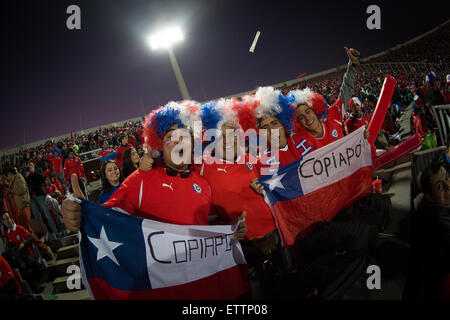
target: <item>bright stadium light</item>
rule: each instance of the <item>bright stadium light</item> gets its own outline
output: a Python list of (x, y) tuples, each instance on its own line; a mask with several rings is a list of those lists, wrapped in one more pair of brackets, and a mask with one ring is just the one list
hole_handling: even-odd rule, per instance
[(167, 49), (169, 54), (171, 64), (178, 84), (182, 99), (186, 100), (190, 100), (190, 96), (185, 83), (176, 59), (173, 51), (171, 47), (175, 43), (182, 40), (184, 38), (180, 28), (178, 27), (170, 27), (153, 34), (147, 38), (147, 42), (150, 47), (154, 50), (161, 48)]
[(150, 47), (154, 50), (161, 48), (169, 48), (175, 43), (179, 41), (183, 40), (183, 35), (180, 28), (178, 27), (169, 27), (171, 28), (164, 29), (152, 35), (148, 38), (148, 40)]

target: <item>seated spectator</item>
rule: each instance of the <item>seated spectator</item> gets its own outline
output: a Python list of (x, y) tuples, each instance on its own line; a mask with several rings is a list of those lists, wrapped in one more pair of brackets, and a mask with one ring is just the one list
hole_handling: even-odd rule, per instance
[(104, 139), (102, 143), (102, 149), (99, 153), (100, 160), (103, 162), (105, 162), (108, 160), (113, 160), (115, 159), (117, 154), (115, 150), (109, 147), (109, 144), (107, 139)]
[(107, 160), (103, 164), (101, 169), (101, 173), (102, 189), (100, 194), (98, 198), (98, 203), (101, 204), (109, 200), (112, 195), (120, 186), (124, 179), (122, 175), (121, 170), (116, 161), (112, 160)]
[(139, 159), (140, 161), (139, 155), (134, 147), (131, 147), (124, 151), (122, 161), (123, 165), (122, 170), (124, 179), (125, 179), (138, 168), (139, 164)]
[(424, 195), (419, 206), (416, 228), (417, 244), (418, 244), (417, 251), (421, 267), (420, 273), (424, 298), (433, 298), (438, 290), (450, 273), (450, 185), (449, 174), (442, 163), (435, 161), (426, 167), (422, 173), (420, 180), (420, 184)]
[(352, 97), (354, 98), (350, 99), (349, 106), (351, 111), (351, 115), (345, 122), (345, 126), (346, 134), (349, 134), (354, 131), (363, 126), (365, 125), (367, 129), (370, 122), (370, 117), (366, 114), (363, 115), (362, 110), (362, 104), (360, 100), (356, 97)]
[(6, 233), (7, 247), (3, 255), (3, 256), (13, 268), (17, 268), (35, 293), (39, 293), (41, 290), (39, 283), (41, 275), (45, 269), (45, 265), (39, 258), (33, 250), (33, 246), (38, 240), (30, 233), (21, 226), (15, 224), (7, 211), (2, 214), (2, 220), (7, 229)]

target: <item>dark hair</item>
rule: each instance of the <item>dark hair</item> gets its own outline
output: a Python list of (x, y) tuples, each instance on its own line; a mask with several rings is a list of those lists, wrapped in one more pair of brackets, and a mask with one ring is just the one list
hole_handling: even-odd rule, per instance
[(122, 156), (123, 170), (123, 175), (125, 179), (136, 170), (136, 168), (133, 163), (131, 157), (131, 153), (133, 149), (137, 152), (137, 150), (133, 147), (132, 147), (125, 150)]
[(369, 94), (366, 99), (367, 99), (367, 101), (375, 103), (377, 103), (377, 99), (374, 95), (370, 94)]
[(10, 173), (14, 175), (16, 175), (16, 171), (14, 167), (10, 167), (6, 169), (6, 174)]
[(73, 148), (72, 147), (68, 148), (67, 153), (68, 154), (70, 154), (72, 151), (76, 156), (76, 154)]
[(420, 181), (421, 188), (424, 194), (432, 195), (432, 187), (433, 187), (430, 181), (431, 177), (437, 174), (442, 166), (442, 165), (439, 161), (434, 160), (424, 169), (421, 176)]
[(108, 161), (104, 162), (101, 168), (101, 176), (102, 186), (102, 190), (104, 193), (108, 193), (111, 192), (113, 186), (111, 185), (106, 177), (106, 168), (107, 164), (111, 163), (115, 164), (118, 168), (120, 173), (119, 180), (120, 183), (122, 183), (124, 179), (122, 174), (122, 170), (121, 170), (119, 165), (118, 164), (115, 160), (106, 160)]

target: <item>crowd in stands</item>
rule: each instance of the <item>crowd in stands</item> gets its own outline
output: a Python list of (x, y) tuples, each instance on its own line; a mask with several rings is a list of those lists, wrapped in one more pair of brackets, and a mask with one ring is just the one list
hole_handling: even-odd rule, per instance
[[(111, 207), (127, 204), (125, 209), (136, 209), (128, 201), (126, 192), (130, 192), (137, 173), (151, 171), (154, 179), (165, 169), (168, 175), (186, 178), (183, 183), (194, 181), (202, 186), (204, 179), (210, 185), (213, 194), (221, 194), (215, 201), (225, 208), (232, 207), (233, 214), (228, 216), (228, 222), (244, 217), (241, 213), (258, 211), (262, 221), (254, 221), (249, 214), (245, 226), (246, 237), (242, 236), (243, 245), (249, 252), (258, 251), (253, 259), (256, 266), (275, 252), (281, 257), (285, 254), (278, 241), (275, 224), (269, 222), (263, 227), (264, 219), (271, 220), (272, 216), (261, 195), (261, 185), (255, 181), (256, 176), (245, 171), (239, 172), (240, 181), (236, 179), (220, 181), (215, 167), (202, 168), (201, 173), (206, 178), (198, 180), (200, 176), (186, 168), (178, 170), (171, 162), (166, 148), (174, 147), (168, 143), (170, 128), (165, 128), (162, 137), (145, 133), (143, 122), (132, 122), (120, 127), (102, 128), (85, 135), (75, 134), (60, 141), (48, 141), (40, 146), (2, 157), (2, 168), (8, 168), (0, 175), (0, 184), (2, 215), (1, 235), (8, 247), (0, 260), (0, 295), (7, 291), (20, 294), (21, 288), (17, 284), (11, 270), (17, 268), (32, 286), (33, 291), (39, 292), (39, 278), (45, 267), (40, 256), (47, 260), (54, 259), (53, 252), (45, 242), (47, 238), (33, 230), (32, 218), (44, 222), (49, 234), (61, 238), (66, 227), (72, 230), (78, 230), (75, 226), (63, 225), (61, 207), (67, 191), (86, 193), (85, 186), (87, 179), (79, 154), (100, 148), (102, 191), (97, 201)], [(337, 125), (324, 121), (315, 123), (320, 129), (307, 125), (308, 104), (315, 94), (320, 94), (329, 105), (341, 109), (348, 103), (347, 113), (341, 118), (339, 138), (352, 131), (346, 125), (353, 119), (362, 119), (365, 115), (370, 122), (387, 71), (355, 73), (351, 93), (344, 93), (350, 87), (342, 75), (318, 81), (297, 84), (292, 87), (280, 87), (286, 99), (292, 98), (291, 104), (296, 105), (296, 130), (303, 125), (302, 137), (311, 136), (310, 144), (316, 149), (322, 147), (316, 134), (324, 126)], [(398, 81), (381, 135), (377, 139), (377, 148), (386, 149), (401, 142), (398, 122), (405, 108), (412, 104), (414, 112), (414, 128), (423, 138), (428, 131), (437, 132), (437, 127), (431, 112), (431, 105), (449, 103), (449, 81), (444, 74), (430, 70), (426, 74), (390, 72)], [(431, 163), (420, 178), (424, 199), (421, 211), (438, 208), (437, 218), (431, 222), (424, 217), (429, 231), (440, 227), (436, 241), (449, 240), (450, 234), (448, 223), (439, 224), (440, 219), (448, 222), (448, 196), (450, 184), (448, 178), (450, 150), (447, 142), (446, 155), (439, 164)], [(448, 55), (440, 37), (448, 33), (448, 26), (435, 33), (386, 55), (376, 61), (400, 61), (448, 63)], [(232, 183), (241, 188), (240, 182), (249, 188), (236, 202), (227, 197), (226, 183)], [(182, 221), (174, 214), (172, 223), (184, 224), (209, 224), (207, 219), (195, 217), (198, 213), (193, 206), (192, 215)], [(153, 160), (152, 156), (144, 152), (144, 134), (153, 149), (160, 149), (163, 157)], [(440, 272), (434, 290), (444, 281), (449, 264), (447, 259), (443, 265), (436, 259)], [(280, 115), (274, 113), (257, 120), (262, 128), (265, 122)], [(162, 212), (152, 211), (152, 216), (166, 217), (165, 207)], [(146, 197), (143, 206), (153, 209), (150, 197)], [(174, 200), (168, 207), (175, 213), (179, 208)], [(288, 129), (288, 124), (281, 121), (274, 127)], [(440, 250), (449, 258), (450, 245)], [(292, 154), (280, 160), (288, 163), (293, 160)], [(126, 178), (131, 176), (125, 189), (120, 186)], [(430, 44), (434, 44), (439, 53), (430, 51)], [(340, 98), (344, 99), (340, 107), (335, 104)], [(78, 209), (66, 208), (66, 212), (73, 213)], [(212, 111), (202, 105), (202, 112)], [(322, 114), (314, 108), (317, 119)], [(437, 292), (430, 290), (426, 293), (431, 296)], [(242, 97), (243, 101), (251, 101), (250, 97)], [(202, 119), (207, 128), (210, 123)], [(331, 136), (325, 143), (334, 141)], [(217, 121), (210, 128), (217, 128)], [(74, 190), (74, 185), (78, 185), (80, 189)], [(282, 112), (290, 112), (282, 107)], [(364, 125), (363, 121), (355, 127)], [(235, 210), (244, 206), (244, 210)]]

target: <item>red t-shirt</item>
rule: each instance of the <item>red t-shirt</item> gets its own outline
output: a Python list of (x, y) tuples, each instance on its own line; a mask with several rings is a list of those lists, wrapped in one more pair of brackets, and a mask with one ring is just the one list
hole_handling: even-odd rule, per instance
[[(31, 233), (29, 232), (23, 227), (19, 225), (15, 224), (13, 230), (11, 231), (8, 229), (6, 233), (6, 236), (9, 243), (13, 244), (17, 244), (19, 245), (30, 238), (31, 237)], [(29, 247), (25, 249), (27, 249), (31, 255), (36, 256), (31, 248), (32, 247)]]
[[(287, 139), (287, 143), (285, 147), (279, 149), (278, 158), (274, 152), (269, 148), (262, 152), (258, 157), (258, 161), (256, 166), (258, 174), (261, 176), (269, 174), (274, 174), (279, 168), (284, 166), (301, 158), (309, 152), (312, 148), (304, 141), (300, 141), (300, 144), (296, 144), (294, 143), (295, 135), (293, 132)], [(264, 167), (268, 170), (263, 170)], [(298, 149), (296, 146), (298, 145)]]
[(50, 184), (52, 185), (46, 186), (44, 187), (46, 195), (50, 195), (56, 192), (57, 190), (57, 188), (55, 184)]
[(188, 177), (184, 178), (179, 175), (173, 176), (168, 175), (165, 168), (157, 167), (147, 172), (136, 170), (127, 178), (104, 205), (108, 207), (118, 207), (126, 211), (130, 214), (144, 218), (169, 223), (185, 225), (208, 225), (208, 218), (212, 209), (212, 202), (210, 186), (207, 181), (196, 172), (192, 172)]
[(366, 115), (364, 115), (359, 118), (351, 117), (345, 121), (345, 126), (346, 134), (350, 134), (352, 132), (365, 125), (367, 129), (370, 122), (370, 118)]
[(314, 136), (305, 130), (301, 130), (297, 132), (293, 137), (295, 145), (298, 145), (301, 141), (306, 140), (307, 144), (312, 147), (312, 150), (318, 149), (335, 141), (343, 137), (344, 136), (342, 127), (343, 117), (342, 111), (343, 105), (342, 100), (339, 98), (328, 110), (328, 114), (326, 119), (322, 121), (323, 133), (322, 137), (318, 138)]
[(22, 290), (21, 286), (18, 281), (15, 277), (12, 269), (8, 262), (1, 256), (0, 257), (0, 287), (2, 287), (6, 286), (8, 282), (12, 279), (14, 279), (17, 285), (19, 294), (22, 294)]
[(70, 176), (74, 173), (76, 174), (78, 179), (85, 177), (84, 168), (82, 164), (81, 159), (78, 157), (74, 157), (73, 159), (67, 158), (64, 164), (64, 170), (65, 176), (67, 181), (70, 181)]
[[(260, 238), (276, 228), (273, 216), (263, 197), (257, 194), (250, 186), (251, 180), (259, 177), (256, 167), (251, 163), (247, 156), (245, 164), (234, 163), (224, 161), (221, 164), (215, 163), (210, 164), (204, 163), (200, 166), (200, 174), (209, 182), (212, 192), (212, 198), (218, 214), (227, 221), (235, 220), (243, 211), (247, 211), (245, 219), (247, 227), (246, 239)], [(238, 158), (236, 162), (240, 162)]]
[(130, 144), (127, 144), (125, 147), (121, 145), (117, 148), (116, 153), (116, 157), (115, 159), (118, 164), (121, 169), (123, 167), (123, 163), (122, 159), (124, 151), (132, 147)]
[(55, 173), (63, 173), (62, 157), (58, 157), (51, 160), (53, 169)]

